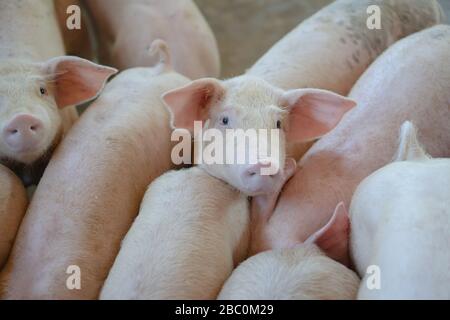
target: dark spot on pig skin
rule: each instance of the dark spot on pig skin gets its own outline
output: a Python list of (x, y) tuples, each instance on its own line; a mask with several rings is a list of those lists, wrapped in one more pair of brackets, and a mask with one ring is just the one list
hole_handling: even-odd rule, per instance
[(340, 40), (341, 43), (346, 44), (347, 42), (345, 38), (341, 37)]

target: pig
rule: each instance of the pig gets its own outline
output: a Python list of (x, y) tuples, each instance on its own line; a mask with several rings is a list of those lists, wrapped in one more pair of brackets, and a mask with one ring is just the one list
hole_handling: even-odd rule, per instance
[[(199, 165), (191, 168), (167, 173), (156, 180), (150, 185), (142, 202), (139, 214), (123, 241), (121, 248), (102, 290), (100, 299), (215, 299), (224, 283), (236, 265), (246, 257), (249, 240), (249, 205), (246, 195), (227, 183), (212, 176)], [(272, 187), (279, 190), (295, 169), (295, 161), (287, 161), (286, 169), (273, 180)], [(188, 186), (183, 185), (184, 181), (189, 182)]]
[[(348, 245), (349, 219), (342, 202), (336, 208), (332, 218), (326, 226), (314, 234), (303, 243), (291, 248), (269, 250), (258, 254), (251, 257), (238, 266), (224, 285), (218, 297), (222, 300), (308, 300), (355, 299), (360, 283), (360, 279), (352, 270), (330, 257), (331, 256), (347, 263), (348, 249), (344, 244)], [(259, 215), (263, 212), (252, 212), (252, 214)]]
[[(318, 88), (332, 91), (342, 95), (347, 95), (358, 79), (371, 63), (387, 48), (398, 40), (408, 35), (444, 21), (445, 17), (442, 9), (436, 0), (427, 1), (419, 0), (387, 0), (383, 1), (361, 0), (338, 0), (322, 9), (299, 25), (277, 43), (248, 70), (246, 74), (261, 78), (273, 85), (285, 90), (290, 90), (300, 88)], [(287, 145), (289, 155), (299, 160), (315, 141), (306, 142)], [(370, 5), (377, 5), (380, 11), (381, 19), (381, 29), (369, 29), (367, 23), (373, 14), (367, 14)]]
[(197, 79), (203, 77), (218, 77), (220, 72), (220, 59), (216, 40), (209, 26), (193, 1), (189, 0), (91, 0), (85, 1), (92, 15), (97, 31), (100, 44), (100, 62), (122, 69), (133, 67), (144, 67), (154, 64), (155, 60), (146, 54), (148, 44), (155, 39), (159, 38), (167, 42), (173, 53), (173, 66), (176, 71), (192, 79)]
[(78, 116), (73, 105), (95, 98), (109, 76), (115, 73), (115, 69), (98, 65), (80, 58), (64, 56), (64, 49), (54, 10), (53, 1), (49, 0), (39, 1), (1, 1), (0, 6), (0, 48), (0, 119), (0, 163), (9, 167), (20, 177), (26, 186), (37, 184), (56, 145), (67, 132)]
[[(187, 83), (188, 79), (174, 72), (170, 66), (170, 56), (166, 44), (160, 40), (153, 42), (151, 54), (160, 54), (160, 62), (152, 68), (135, 68), (122, 72), (107, 85), (103, 93), (80, 118), (56, 150), (38, 186), (18, 233), (11, 255), (0, 277), (5, 286), (2, 298), (9, 299), (93, 299), (97, 298), (104, 281), (119, 249), (120, 243), (138, 212), (140, 202), (149, 183), (164, 172), (173, 167), (170, 156), (171, 144), (170, 138), (169, 115), (160, 98), (163, 92)], [(68, 290), (77, 284), (70, 276), (78, 270), (81, 274), (81, 290)]]
[[(58, 23), (63, 37), (66, 54), (81, 57), (92, 61), (94, 57), (94, 50), (91, 38), (91, 25), (83, 5), (80, 0), (54, 0)], [(69, 26), (78, 21), (80, 22), (79, 28), (69, 29), (67, 24), (69, 21)], [(79, 12), (79, 20), (77, 20), (77, 15)]]
[[(9, 254), (20, 223), (25, 213), (28, 202), (25, 189), (20, 180), (7, 168), (1, 165), (0, 166), (0, 271), (5, 263)], [(1, 290), (1, 284), (0, 286), (0, 292)]]
[[(173, 128), (184, 130), (194, 134), (194, 139), (204, 143), (204, 150), (208, 144), (205, 131), (202, 139), (195, 135), (195, 122), (201, 123), (203, 128), (218, 130), (223, 138), (224, 145), (230, 144), (234, 149), (236, 155), (245, 154), (245, 161), (237, 161), (219, 163), (196, 160), (202, 168), (211, 175), (228, 183), (248, 196), (264, 195), (273, 192), (273, 180), (281, 174), (286, 160), (285, 148), (286, 142), (303, 142), (322, 136), (334, 128), (347, 111), (355, 107), (356, 101), (326, 90), (307, 88), (303, 89), (285, 90), (275, 87), (260, 78), (246, 75), (222, 81), (212, 78), (206, 78), (195, 80), (184, 86), (163, 94), (163, 100), (171, 111)], [(234, 136), (227, 135), (228, 129), (237, 134), (239, 129), (250, 137), (251, 132), (258, 132), (255, 139), (259, 145), (266, 143), (268, 147), (267, 153), (261, 148), (251, 148), (251, 142), (246, 145), (247, 149), (240, 149), (238, 141)], [(267, 133), (277, 132), (279, 137), (273, 137), (260, 130), (266, 130)]]
[(256, 253), (263, 250), (288, 247), (305, 240), (329, 220), (330, 212), (336, 204), (342, 201), (348, 206), (354, 191), (359, 183), (370, 174), (390, 162), (396, 146), (392, 138), (403, 122), (409, 119), (415, 123), (422, 135), (421, 139), (433, 157), (450, 157), (450, 133), (447, 129), (450, 121), (450, 91), (445, 89), (449, 87), (450, 71), (450, 25), (439, 25), (420, 32), (401, 40), (386, 51), (363, 75), (352, 90), (349, 97), (359, 102), (358, 106), (346, 115), (335, 129), (316, 143), (301, 160), (297, 172), (287, 183), (271, 216), (266, 220), (261, 232), (252, 241), (251, 252)]
[[(245, 242), (246, 227), (248, 223), (247, 196), (261, 197), (261, 211), (271, 204), (265, 200), (266, 196), (281, 188), (295, 169), (295, 160), (286, 158), (283, 147), (287, 137), (300, 141), (321, 135), (333, 128), (346, 111), (354, 107), (356, 102), (331, 92), (315, 89), (302, 89), (286, 91), (274, 87), (261, 79), (249, 76), (243, 76), (224, 81), (209, 78), (199, 79), (163, 94), (162, 98), (171, 115), (171, 126), (178, 131), (183, 130), (207, 147), (206, 132), (195, 133), (195, 120), (205, 125), (205, 129), (215, 129), (225, 137), (225, 144), (230, 143), (226, 136), (226, 130), (238, 130), (257, 129), (274, 130), (279, 133), (279, 139), (262, 136), (257, 138), (259, 143), (265, 142), (280, 150), (277, 157), (273, 151), (270, 155), (246, 145), (243, 151), (250, 156), (242, 163), (200, 162), (194, 170), (169, 174), (150, 187), (143, 201), (139, 215), (129, 232), (102, 291), (101, 299), (211, 299), (216, 297), (224, 281), (248, 250), (236, 238)], [(231, 145), (238, 151), (237, 142), (231, 139)], [(182, 185), (180, 181), (189, 181), (189, 187)], [(170, 258), (161, 260), (160, 256), (169, 254)], [(193, 279), (187, 282), (173, 279)], [(264, 169), (275, 169), (265, 174)], [(176, 207), (167, 206), (176, 201)], [(250, 161), (251, 155), (255, 160), (254, 164)], [(148, 270), (140, 274), (136, 270)]]
[[(352, 226), (351, 237), (351, 254), (358, 272), (363, 278), (358, 293), (358, 299), (450, 299), (450, 254), (449, 250), (450, 246), (450, 159), (431, 158), (418, 142), (414, 125), (410, 122), (405, 122), (401, 129), (400, 145), (394, 162), (378, 170), (362, 181), (356, 190), (351, 202), (350, 213)], [(380, 272), (379, 287), (373, 288), (368, 284), (375, 274), (366, 272), (370, 266), (376, 266)]]

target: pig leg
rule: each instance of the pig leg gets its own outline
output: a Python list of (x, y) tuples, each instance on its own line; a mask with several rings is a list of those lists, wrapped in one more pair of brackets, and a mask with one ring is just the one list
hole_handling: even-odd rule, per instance
[(255, 253), (260, 252), (269, 248), (269, 246), (264, 244), (263, 238), (261, 235), (266, 223), (268, 222), (274, 210), (282, 189), (286, 182), (294, 175), (297, 164), (293, 158), (288, 158), (286, 161), (284, 170), (279, 172), (274, 178), (274, 183), (276, 186), (273, 193), (256, 196), (251, 199), (251, 237), (250, 256)]

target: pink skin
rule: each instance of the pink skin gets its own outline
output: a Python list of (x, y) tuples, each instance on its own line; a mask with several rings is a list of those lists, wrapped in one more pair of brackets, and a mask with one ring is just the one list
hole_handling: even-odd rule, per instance
[[(173, 72), (167, 64), (159, 64), (153, 68), (140, 68), (124, 71), (109, 83), (99, 98), (88, 109), (57, 148), (37, 188), (25, 217), (21, 224), (13, 249), (6, 265), (0, 275), (0, 282), (4, 287), (0, 298), (7, 299), (96, 299), (118, 252), (122, 240), (139, 210), (139, 206), (146, 189), (152, 180), (173, 167), (170, 156), (171, 152), (169, 116), (160, 99), (162, 92), (187, 83), (187, 79)], [(82, 280), (82, 290), (68, 290), (66, 286), (67, 276), (66, 271), (69, 265), (77, 265), (81, 268)]]
[[(303, 242), (299, 242), (290, 246), (293, 247), (304, 244), (315, 244), (320, 248), (331, 258), (339, 262), (348, 267), (350, 265), (349, 250), (349, 244), (350, 222), (347, 210), (343, 202), (340, 202), (336, 207), (329, 221), (320, 229)], [(296, 168), (296, 162), (291, 158), (286, 161), (283, 172), (274, 183), (274, 193), (252, 197), (251, 208), (251, 245), (249, 255), (251, 256), (265, 250), (257, 246), (261, 243), (261, 237), (264, 237), (264, 229), (275, 208), (283, 187), (290, 178), (294, 175)]]
[(116, 67), (122, 70), (133, 67), (147, 67), (156, 64), (156, 58), (149, 56), (147, 52), (150, 45), (155, 39), (162, 39), (167, 43), (173, 53), (172, 61), (174, 70), (192, 79), (209, 76), (218, 77), (220, 72), (220, 59), (216, 40), (208, 24), (195, 4), (193, 0), (87, 0), (86, 4), (93, 18), (99, 39), (99, 58), (102, 63)]
[(326, 224), (337, 203), (343, 201), (347, 207), (358, 184), (371, 173), (390, 162), (397, 147), (398, 130), (404, 121), (410, 120), (416, 124), (421, 135), (420, 139), (433, 157), (450, 157), (450, 133), (447, 129), (450, 122), (450, 114), (448, 106), (450, 99), (450, 91), (446, 90), (450, 73), (450, 60), (448, 59), (450, 32), (449, 26), (436, 26), (401, 40), (380, 57), (366, 72), (353, 89), (349, 97), (358, 101), (358, 107), (348, 113), (334, 130), (316, 143), (299, 163), (299, 168), (290, 181), (285, 186), (275, 210), (264, 226), (257, 244), (252, 244), (259, 251), (275, 248), (290, 247), (304, 241), (312, 234)]
[(43, 134), (43, 123), (37, 118), (32, 115), (28, 114), (19, 114), (14, 117), (5, 127), (2, 133), (3, 138), (8, 146), (12, 149), (19, 153), (24, 152), (32, 151), (39, 145), (40, 139)]

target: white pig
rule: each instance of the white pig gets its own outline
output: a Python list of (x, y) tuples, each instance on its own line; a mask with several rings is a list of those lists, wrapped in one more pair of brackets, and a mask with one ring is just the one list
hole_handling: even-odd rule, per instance
[(274, 212), (265, 223), (265, 232), (259, 232), (260, 238), (252, 240), (253, 252), (276, 248), (284, 248), (305, 240), (328, 221), (332, 210), (342, 200), (348, 205), (358, 184), (371, 173), (390, 162), (396, 146), (392, 138), (403, 122), (409, 119), (415, 123), (423, 137), (423, 143), (432, 155), (438, 157), (450, 156), (450, 132), (447, 127), (450, 122), (450, 90), (448, 90), (450, 75), (450, 26), (442, 25), (430, 28), (399, 41), (384, 53), (364, 74), (353, 89), (349, 97), (358, 101), (358, 107), (347, 114), (335, 129), (316, 143), (301, 160), (297, 171), (284, 188)]
[(64, 48), (57, 22), (52, 0), (34, 1), (26, 0), (21, 2), (13, 1), (0, 1), (0, 154), (0, 162), (14, 171), (22, 180), (26, 186), (37, 183), (41, 176), (55, 147), (74, 122), (78, 116), (73, 105), (85, 102), (96, 97), (109, 76), (115, 73), (115, 69), (101, 66), (79, 58), (64, 56)]
[[(43, 176), (19, 230), (14, 247), (6, 266), (0, 276), (0, 280), (5, 286), (2, 298), (15, 299), (96, 299), (119, 248), (121, 241), (139, 210), (139, 204), (149, 183), (164, 172), (173, 167), (170, 156), (171, 149), (169, 115), (160, 98), (163, 92), (187, 83), (188, 79), (174, 72), (171, 68), (166, 45), (160, 41), (155, 41), (151, 50), (159, 50), (161, 63), (152, 68), (137, 68), (124, 71), (110, 82), (103, 93), (83, 115), (56, 150)], [(66, 283), (71, 275), (69, 266), (78, 266), (81, 273), (81, 290), (71, 290)]]
[(349, 218), (342, 203), (336, 207), (335, 212), (327, 225), (309, 238), (304, 244), (300, 244), (292, 248), (269, 250), (250, 257), (235, 269), (219, 294), (218, 299), (231, 300), (269, 300), (342, 299), (355, 299), (360, 282), (358, 276), (344, 265), (330, 258), (327, 254), (342, 261), (347, 259), (347, 246), (341, 244), (348, 244)]
[[(394, 162), (380, 169), (362, 181), (355, 192), (351, 204), (350, 213), (352, 226), (351, 235), (351, 252), (357, 270), (363, 278), (358, 294), (358, 299), (450, 299), (450, 159), (434, 159), (427, 155), (417, 141), (415, 129), (411, 122), (406, 122), (401, 129), (400, 145)], [(369, 283), (377, 274), (379, 278), (379, 287), (373, 288)], [(366, 273), (369, 266), (376, 266), (380, 274)]]
[[(7, 259), (21, 221), (24, 215), (28, 202), (27, 204), (26, 192), (20, 180), (7, 168), (1, 165), (0, 166), (0, 270), (1, 270)], [(1, 291), (1, 284), (0, 286), (0, 293)]]
[[(101, 299), (215, 299), (224, 283), (236, 265), (246, 257), (249, 240), (249, 214), (247, 197), (232, 186), (212, 176), (199, 167), (166, 173), (151, 184), (142, 202), (140, 212), (129, 231), (102, 290)], [(295, 161), (289, 161), (285, 170), (274, 180), (272, 188), (280, 189), (295, 169)]]
[(120, 69), (149, 66), (155, 63), (155, 58), (147, 56), (148, 45), (154, 40), (159, 38), (167, 42), (173, 53), (173, 65), (175, 70), (192, 79), (209, 76), (218, 77), (220, 72), (220, 59), (216, 40), (208, 24), (195, 4), (192, 0), (90, 0), (85, 2), (90, 10), (97, 28), (100, 45), (100, 59), (103, 63), (114, 66)]
[[(243, 163), (200, 163), (198, 168), (166, 175), (151, 186), (141, 206), (141, 212), (129, 232), (105, 284), (100, 298), (107, 299), (160, 299), (164, 298), (181, 299), (215, 298), (223, 283), (234, 267), (245, 256), (248, 242), (245, 238), (248, 216), (246, 196), (262, 197), (262, 211), (273, 203), (265, 201), (265, 196), (275, 191), (279, 191), (295, 169), (295, 161), (286, 159), (283, 147), (286, 135), (291, 139), (302, 141), (325, 133), (333, 128), (345, 112), (355, 105), (353, 101), (328, 91), (313, 89), (305, 89), (286, 91), (273, 87), (263, 80), (249, 76), (243, 76), (222, 82), (211, 78), (198, 80), (164, 94), (162, 98), (171, 112), (172, 127), (194, 133), (194, 120), (206, 124), (205, 128), (214, 128), (226, 137), (226, 129), (258, 129), (275, 130), (281, 134), (276, 142), (266, 136), (257, 137), (260, 143), (265, 139), (280, 149), (278, 156), (268, 155), (247, 146), (245, 153), (254, 155), (255, 163), (250, 162), (248, 156)], [(268, 167), (277, 168), (271, 174), (263, 174), (262, 169)], [(171, 258), (162, 260), (161, 255), (167, 255)], [(188, 181), (187, 187), (179, 182)], [(243, 227), (235, 232), (236, 225)], [(213, 256), (211, 264), (205, 263)], [(239, 256), (234, 255), (236, 250), (240, 252)]]

